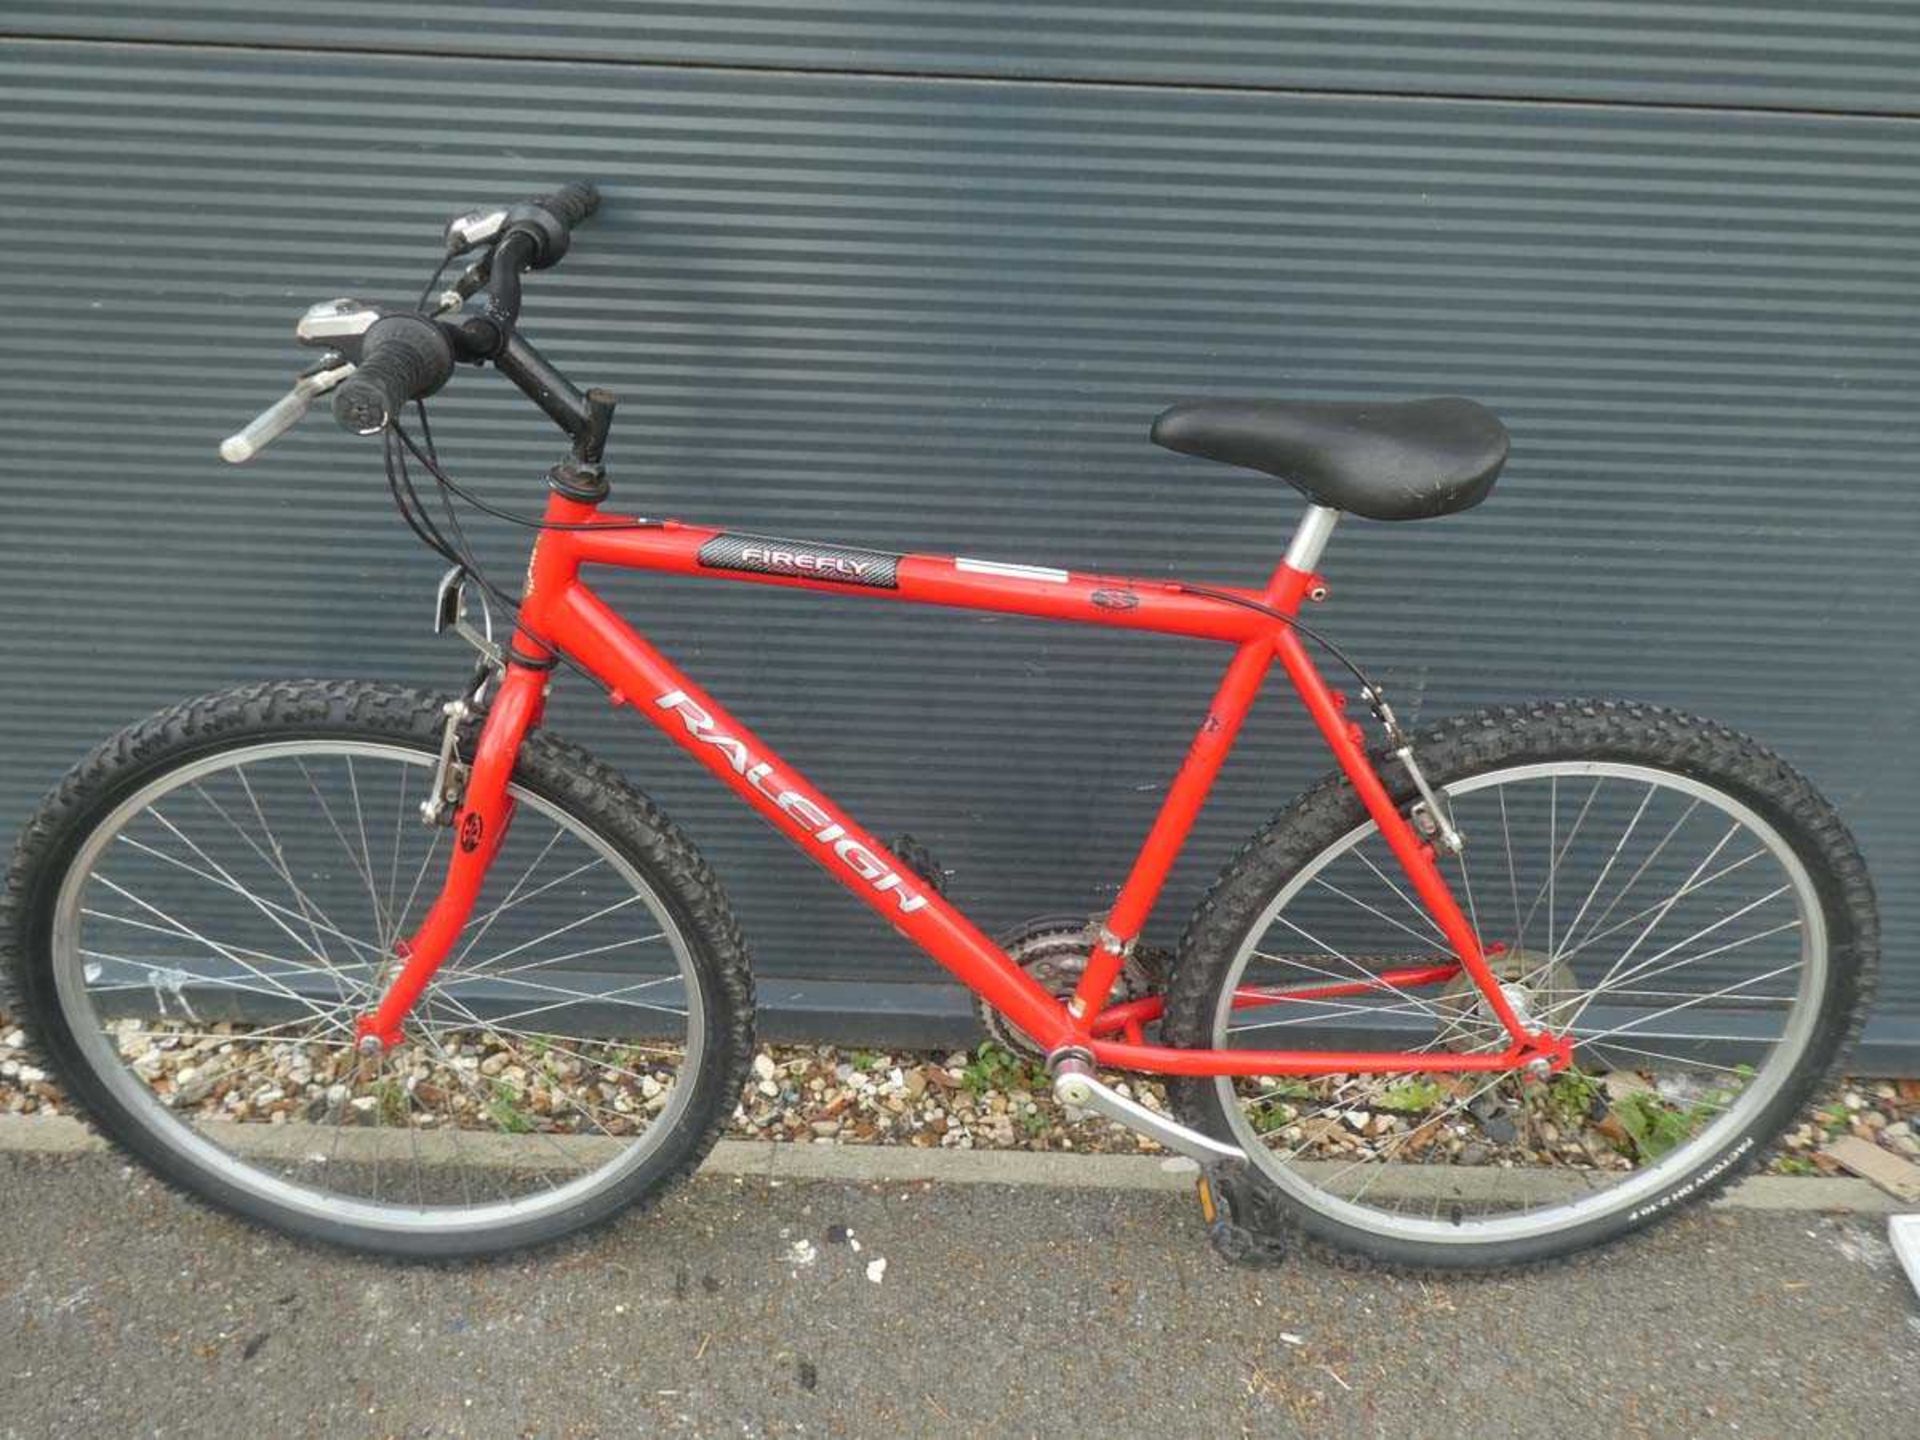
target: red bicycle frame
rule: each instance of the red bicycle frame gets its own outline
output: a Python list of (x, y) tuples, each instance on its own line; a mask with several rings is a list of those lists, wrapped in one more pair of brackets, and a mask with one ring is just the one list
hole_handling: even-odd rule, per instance
[[(636, 708), (839, 881), (1051, 1054), (1076, 1050), (1109, 1067), (1180, 1076), (1506, 1071), (1542, 1061), (1559, 1070), (1571, 1056), (1567, 1039), (1526, 1027), (1511, 1008), (1429, 845), (1399, 811), (1367, 755), (1360, 727), (1343, 714), (1345, 698), (1328, 686), (1287, 620), (1322, 583), (1314, 571), (1337, 512), (1311, 506), (1289, 550), (1262, 592), (1086, 574), (928, 554), (901, 555), (725, 532), (673, 521), (639, 522), (555, 493), (545, 511), (546, 528), (535, 542), (513, 645), (481, 732), (455, 825), (457, 841), (442, 890), (419, 929), (395, 947), (404, 964), (359, 1030), (389, 1047), (466, 922), (512, 815), (507, 787), (523, 737), (541, 716), (557, 649), (608, 687), (613, 702)], [(1190, 636), (1232, 644), (1234, 656), (1093, 947), (1076, 993), (1065, 1004), (1046, 992), (998, 946), (612, 611), (580, 577), (589, 565), (665, 572)], [(1393, 1051), (1357, 1052), (1178, 1048), (1145, 1043), (1141, 1028), (1159, 1015), (1158, 996), (1106, 1009), (1113, 985), (1276, 658), (1453, 953), (1356, 982), (1236, 992), (1235, 1007), (1326, 999), (1391, 985), (1440, 984), (1465, 970), (1512, 1041), (1502, 1052)]]

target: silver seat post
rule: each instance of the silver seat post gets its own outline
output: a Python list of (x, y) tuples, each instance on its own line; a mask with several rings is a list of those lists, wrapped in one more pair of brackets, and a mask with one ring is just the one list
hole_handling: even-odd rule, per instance
[(1339, 518), (1340, 512), (1332, 507), (1310, 504), (1301, 519), (1285, 556), (1284, 563), (1293, 570), (1310, 573), (1316, 570), (1325, 547)]

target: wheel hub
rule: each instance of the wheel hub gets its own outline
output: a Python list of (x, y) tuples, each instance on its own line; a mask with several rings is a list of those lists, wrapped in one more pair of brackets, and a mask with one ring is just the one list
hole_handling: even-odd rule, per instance
[[(1565, 1022), (1566, 1004), (1580, 993), (1571, 968), (1566, 962), (1537, 951), (1514, 949), (1487, 956), (1487, 962), (1511, 1008), (1524, 1025), (1550, 1030)], [(1510, 1038), (1471, 975), (1463, 969), (1444, 985), (1436, 1003), (1441, 1016), (1436, 1028), (1437, 1036), (1449, 1048), (1466, 1050), (1503, 1049)]]

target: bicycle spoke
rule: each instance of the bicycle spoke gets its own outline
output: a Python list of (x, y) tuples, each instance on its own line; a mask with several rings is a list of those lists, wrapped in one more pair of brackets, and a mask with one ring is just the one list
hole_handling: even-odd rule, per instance
[[(307, 919), (265, 897), (255, 897), (241, 887), (214, 874), (200, 869), (132, 838), (123, 834), (116, 838), (122, 843), (230, 892), (239, 894), (262, 907), (302, 919)], [(333, 934), (353, 947), (379, 955), (379, 949), (341, 931), (329, 927), (327, 933)]]
[(1658, 906), (1647, 907), (1604, 932), (1598, 929), (1633, 889), (1695, 812), (1700, 803), (1696, 800), (1684, 810), (1649, 854), (1643, 860), (1605, 909), (1590, 923), (1587, 937), (1575, 946), (1570, 935), (1568, 945), (1563, 948), (1563, 956), (1568, 958), (1595, 941), (1629, 925)]
[(1307, 964), (1296, 957), (1283, 957), (1264, 952), (1254, 952), (1258, 957), (1272, 963), (1285, 964), (1324, 976), (1336, 982), (1345, 983), (1358, 979), (1369, 987), (1387, 995), (1412, 999), (1437, 1015), (1437, 1008), (1392, 986), (1345, 954), (1325, 944), (1292, 920), (1280, 914), (1276, 919), (1317, 948), (1315, 952), (1329, 955), (1347, 965), (1352, 971), (1351, 975), (1327, 971)]
[(314, 960), (323, 965), (329, 964), (324, 955), (315, 949), (266, 904), (243, 885), (227, 870), (209, 856), (202, 848), (175, 825), (156, 805), (149, 812), (153, 819), (177, 837), (212, 871), (226, 881), (229, 886)]
[(481, 960), (474, 962), (473, 970), (476, 974), (489, 965), (512, 957), (560, 935), (565, 934), (644, 900), (643, 896), (636, 894), (611, 904)]
[[(452, 957), (452, 964), (459, 965), (487, 933), (497, 918), (514, 905), (516, 896), (565, 833), (559, 826), (555, 826), (553, 834), (509, 889), (505, 900), (482, 917), (479, 926), (458, 953)], [(597, 860), (585, 863), (580, 869), (591, 868)], [(463, 930), (470, 928), (474, 922), (470, 920)]]
[(1420, 918), (1443, 944), (1447, 943), (1443, 931), (1422, 905), (1409, 896), (1374, 862), (1358, 846), (1352, 853)]
[(1800, 969), (1803, 962), (1797, 960), (1763, 973), (1666, 1007), (1609, 1029), (1596, 1032), (1583, 1031), (1573, 1024), (1566, 1027), (1569, 1032), (1589, 1044), (1605, 1040), (1615, 1035), (1636, 1033), (1634, 1028), (1713, 1000), (1737, 996), (1743, 989)]
[(1504, 788), (1497, 792), (1500, 811), (1503, 840), (1507, 863), (1514, 924), (1514, 944), (1516, 948), (1524, 948), (1524, 928), (1521, 917), (1518, 890), (1518, 871), (1513, 852), (1510, 821)]
[[(160, 925), (131, 916), (122, 915), (92, 907), (83, 907), (80, 912), (82, 916), (157, 934), (184, 939), (195, 938), (172, 926)], [(250, 958), (280, 964), (281, 957), (269, 952), (226, 942), (229, 948)], [(330, 967), (331, 972), (347, 979), (345, 968), (336, 964)], [(313, 973), (309, 967), (303, 973)]]
[(351, 754), (345, 760), (354, 817), (361, 848), (362, 870), (367, 879), (368, 893), (380, 947), (383, 951), (390, 948), (392, 940), (389, 918), (385, 914), (374, 877), (372, 850), (368, 840), (356, 773)]
[[(332, 922), (294, 879), (277, 840), (268, 827), (250, 788), (246, 791), (274, 853), (270, 854), (196, 781), (191, 787), (202, 802), (214, 811), (273, 873), (286, 885), (311, 936), (313, 947), (328, 964), (333, 963), (315, 920), (322, 921), (331, 926)], [(246, 783), (243, 773), (239, 778), (244, 787)]]
[[(1638, 965), (1622, 971), (1620, 967), (1632, 952), (1633, 946), (1616, 961), (1589, 993), (1589, 998), (1603, 992), (1613, 983), (1644, 977), (1651, 973), (1664, 973), (1651, 970), (1657, 962), (1735, 921), (1761, 906), (1789, 892), (1789, 887), (1784, 886), (1714, 921), (1644, 960)], [(1569, 1023), (1577, 1020), (1586, 1007), (1582, 1005), (1574, 1014)]]
[(1397, 1014), (1413, 1016), (1425, 1013), (1418, 1006), (1407, 1004), (1381, 1005), (1365, 1005), (1330, 1001), (1303, 1000), (1282, 1003), (1271, 1008), (1291, 1010), (1296, 1006), (1311, 1007), (1311, 1013), (1291, 1018), (1230, 1026), (1229, 1034), (1240, 1035), (1268, 1029), (1321, 1024), (1331, 1020), (1351, 1016), (1374, 1017)]
[(445, 966), (437, 973), (441, 975), (464, 976), (485, 980), (500, 979), (544, 967), (554, 966), (569, 961), (602, 955), (633, 946), (648, 944), (666, 939), (665, 932), (656, 932), (647, 936), (631, 937), (571, 951), (560, 955), (527, 962), (500, 970), (470, 970), (451, 964)]
[[(1673, 972), (1698, 962), (1723, 955), (1777, 935), (1801, 929), (1801, 923), (1797, 918), (1767, 930), (1730, 941), (1698, 954), (1685, 957), (1654, 969), (1638, 967), (1608, 983), (1594, 986), (1578, 1001), (1564, 1001), (1540, 1010), (1539, 1015), (1548, 1017), (1574, 1003), (1581, 1003), (1583, 1010), (1586, 1003), (1603, 995), (1617, 997), (1626, 992), (1622, 987), (1629, 981), (1649, 979)], [(1649, 957), (1648, 965), (1662, 957)]]
[(1567, 927), (1565, 952), (1570, 954), (1574, 936), (1579, 926), (1654, 798), (1656, 787), (1648, 783), (1642, 800), (1610, 852), (1606, 861)]
[(193, 939), (222, 958), (227, 959), (270, 987), (270, 991), (307, 1007), (317, 1016), (321, 1014), (320, 1008), (283, 983), (267, 976), (238, 953), (211, 940), (175, 919), (164, 911), (119, 886), (105, 875), (95, 875), (95, 880), (150, 913), (184, 937)]
[[(1315, 876), (1314, 884), (1373, 914), (1386, 923), (1425, 943), (1430, 943), (1430, 937), (1379, 910), (1378, 908), (1356, 897), (1321, 877)], [(1443, 935), (1440, 940), (1445, 943)]]

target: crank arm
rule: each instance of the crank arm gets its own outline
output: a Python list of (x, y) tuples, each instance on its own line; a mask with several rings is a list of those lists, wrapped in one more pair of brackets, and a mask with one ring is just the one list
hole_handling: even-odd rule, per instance
[(1240, 1148), (1215, 1140), (1116, 1092), (1100, 1080), (1089, 1063), (1072, 1054), (1059, 1061), (1054, 1071), (1054, 1097), (1059, 1103), (1092, 1110), (1156, 1141), (1166, 1148), (1205, 1164), (1228, 1160), (1244, 1161), (1245, 1157)]

